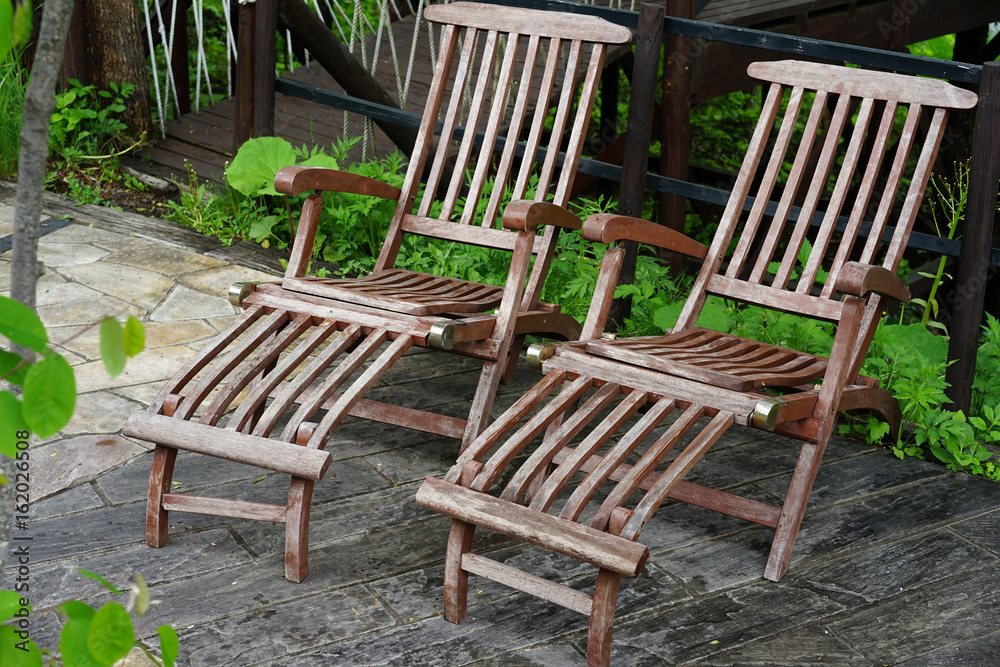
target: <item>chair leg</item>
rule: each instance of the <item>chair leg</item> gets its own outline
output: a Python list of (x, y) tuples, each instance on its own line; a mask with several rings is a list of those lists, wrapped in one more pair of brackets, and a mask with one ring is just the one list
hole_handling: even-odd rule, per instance
[(451, 526), (448, 543), (444, 579), (444, 618), (451, 623), (459, 623), (465, 618), (467, 611), (468, 573), (461, 568), (462, 556), (470, 551), (476, 525), (453, 519)]
[(460, 451), (464, 451), (466, 447), (474, 441), (485, 429), (489, 423), (491, 415), (491, 410), (504, 366), (503, 362), (486, 361), (478, 381), (477, 387), (468, 416), (465, 431), (463, 435)]
[(512, 340), (508, 354), (504, 364), (504, 370), (500, 380), (501, 384), (508, 385), (512, 381), (517, 365), (520, 353), (523, 347), (525, 336), (521, 335), (516, 337)]
[(609, 667), (610, 659), (613, 625), (618, 596), (623, 575), (609, 570), (601, 569), (598, 575), (590, 618), (587, 651), (587, 667)]
[(293, 476), (290, 484), (285, 529), (285, 579), (295, 583), (300, 583), (307, 577), (309, 569), (308, 562), (309, 520), (312, 495), (315, 481)]
[(779, 518), (764, 576), (768, 580), (777, 581), (786, 573), (789, 568), (797, 535), (805, 512), (813, 483), (825, 448), (825, 444), (804, 443), (799, 456)]
[(168, 512), (163, 506), (163, 495), (169, 491), (175, 462), (178, 450), (157, 444), (154, 451), (150, 474), (147, 507), (146, 542), (148, 546), (160, 548), (168, 542)]

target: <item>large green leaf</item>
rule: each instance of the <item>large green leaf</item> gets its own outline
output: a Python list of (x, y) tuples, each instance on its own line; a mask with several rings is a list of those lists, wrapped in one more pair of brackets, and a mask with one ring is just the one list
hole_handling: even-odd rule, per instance
[[(33, 641), (19, 637), (16, 628), (11, 626), (0, 626), (0, 664), (4, 667), (41, 667), (43, 663), (40, 651)], [(24, 646), (26, 650), (19, 648), (19, 644)]]
[(71, 618), (64, 626), (60, 634), (59, 648), (64, 667), (94, 667), (101, 664), (91, 657), (87, 642), (90, 627), (91, 619), (81, 618)]
[(20, 602), (21, 594), (10, 590), (2, 590), (0, 593), (0, 623), (13, 618), (21, 607)]
[(12, 393), (3, 390), (0, 394), (0, 435), (0, 453), (11, 458), (16, 457), (16, 443), (18, 439), (18, 433), (23, 431), (22, 435), (26, 435), (29, 428), (23, 417), (22, 404)]
[(41, 438), (46, 438), (54, 434), (67, 424), (72, 416), (76, 399), (76, 387), (73, 369), (60, 355), (54, 355), (35, 364), (26, 376), (23, 395), (23, 417), (30, 429)]
[(19, 355), (0, 350), (0, 377), (8, 382), (17, 385), (23, 385), (24, 379), (28, 369), (27, 365), (17, 368), (24, 361)]
[(242, 145), (226, 171), (226, 177), (229, 185), (244, 195), (250, 196), (278, 194), (273, 185), (275, 175), (280, 168), (295, 164), (296, 156), (292, 145), (286, 140), (276, 137), (262, 137), (251, 139)]
[(123, 329), (121, 324), (112, 317), (105, 317), (100, 323), (100, 349), (102, 361), (109, 376), (113, 378), (120, 374), (125, 369), (126, 359)]
[(0, 333), (16, 344), (28, 347), (40, 353), (45, 351), (49, 340), (41, 321), (35, 313), (23, 304), (7, 297), (0, 296)]
[(127, 357), (133, 357), (143, 351), (145, 344), (145, 336), (144, 329), (140, 321), (133, 316), (129, 316), (125, 324), (124, 331), (124, 350)]
[(179, 653), (179, 640), (176, 632), (170, 625), (163, 625), (156, 628), (160, 638), (161, 657), (162, 656), (164, 667), (173, 667)]
[(130, 616), (123, 606), (115, 602), (108, 602), (101, 607), (91, 620), (87, 638), (87, 646), (94, 659), (107, 664), (111, 664), (128, 654), (135, 642), (134, 630)]

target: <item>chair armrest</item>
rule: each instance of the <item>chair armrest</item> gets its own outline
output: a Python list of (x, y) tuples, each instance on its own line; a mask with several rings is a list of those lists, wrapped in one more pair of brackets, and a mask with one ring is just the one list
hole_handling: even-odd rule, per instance
[(894, 273), (880, 266), (876, 266), (854, 262), (846, 262), (841, 269), (836, 280), (835, 291), (842, 293), (862, 297), (871, 292), (893, 298), (904, 303), (909, 301), (911, 297), (910, 290), (901, 278)]
[(516, 200), (509, 203), (503, 214), (503, 227), (508, 230), (519, 231), (534, 231), (541, 225), (552, 225), (572, 230), (580, 229), (581, 223), (580, 218), (565, 208), (548, 202), (542, 202), (527, 200)]
[(668, 227), (638, 218), (614, 214), (594, 214), (587, 218), (583, 226), (583, 236), (589, 240), (602, 243), (611, 243), (623, 239), (655, 246), (677, 252), (699, 259), (704, 259), (709, 251), (706, 246)]
[(286, 195), (298, 195), (311, 190), (332, 191), (381, 197), (388, 199), (398, 199), (401, 192), (399, 188), (380, 181), (356, 174), (327, 168), (304, 166), (291, 166), (280, 169), (275, 176), (274, 186), (277, 191)]

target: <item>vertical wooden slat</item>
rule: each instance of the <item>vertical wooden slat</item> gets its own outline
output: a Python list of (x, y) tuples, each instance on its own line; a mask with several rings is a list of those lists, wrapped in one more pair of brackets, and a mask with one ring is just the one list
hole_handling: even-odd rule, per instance
[(753, 283), (761, 283), (780, 241), (789, 213), (808, 168), (809, 158), (812, 153), (820, 121), (824, 113), (827, 97), (827, 91), (818, 91), (813, 99), (811, 108), (791, 169), (776, 210), (766, 235), (758, 258), (748, 280)]
[(240, 4), (239, 8), (237, 32), (237, 44), (239, 51), (236, 68), (236, 75), (234, 83), (234, 110), (233, 155), (237, 152), (241, 145), (253, 136), (254, 116), (253, 102), (254, 98), (253, 88), (255, 80), (255, 20), (256, 4)]
[(741, 273), (748, 254), (757, 234), (757, 230), (772, 193), (795, 128), (795, 123), (803, 101), (803, 88), (797, 86), (792, 89), (780, 127), (759, 187), (755, 194), (755, 199), (747, 220), (744, 224), (737, 246), (732, 255), (725, 276), (736, 279)]
[[(517, 179), (514, 185), (512, 195), (513, 200), (522, 199), (526, 193), (529, 181), (545, 126), (545, 122), (559, 65), (559, 54), (561, 49), (562, 41), (556, 37), (548, 41), (548, 53), (535, 106), (535, 114), (529, 134)], [(536, 194), (536, 200), (544, 200), (544, 193), (540, 187)]]
[(880, 124), (873, 142), (869, 161), (864, 173), (856, 198), (853, 203), (847, 224), (842, 234), (842, 240), (829, 270), (829, 274), (820, 296), (826, 298), (831, 297), (841, 268), (850, 256), (859, 230), (878, 180), (897, 109), (897, 104), (891, 101), (886, 103)]
[(261, 407), (268, 396), (293, 371), (301, 364), (305, 362), (307, 358), (315, 349), (329, 338), (336, 330), (335, 323), (325, 320), (311, 332), (309, 336), (297, 346), (294, 351), (286, 356), (284, 360), (259, 383), (244, 399), (226, 424), (226, 428), (243, 432), (248, 425), (254, 412)]
[[(468, 82), (468, 71), (473, 57), (477, 31), (470, 28), (466, 32), (460, 57), (455, 76), (455, 83), (449, 99), (449, 105), (443, 123), (443, 128), (439, 138), (430, 170), (427, 177), (423, 198), (418, 209), (418, 216), (428, 216), (432, 204), (436, 199), (436, 193), (452, 143), (452, 138), (457, 122), (465, 89)], [(435, 74), (435, 81), (444, 74), (440, 71)], [(439, 69), (445, 63), (439, 59)]]
[(458, 29), (453, 25), (446, 25), (443, 30), (441, 46), (436, 69), (427, 96), (423, 115), (412, 154), (416, 159), (407, 170), (399, 201), (375, 266), (376, 271), (388, 269), (394, 265), (402, 240), (402, 232), (401, 227), (403, 216), (409, 213), (414, 201), (423, 175), (423, 171), (429, 151), (429, 142), (433, 142), (436, 122), (447, 84), (446, 74), (450, 67), (457, 43)]
[(701, 270), (693, 285), (691, 294), (685, 303), (676, 323), (675, 329), (679, 330), (693, 325), (701, 311), (705, 298), (705, 288), (710, 277), (719, 270), (731, 238), (739, 221), (745, 201), (765, 145), (772, 128), (781, 100), (781, 85), (772, 83), (765, 100), (760, 118), (749, 143), (747, 154), (735, 183), (729, 200)]
[[(568, 202), (576, 172), (576, 166), (581, 155), (586, 135), (586, 129), (597, 92), (599, 75), (603, 67), (606, 47), (602, 44), (594, 43), (592, 49), (589, 64), (577, 107), (575, 119), (571, 131), (553, 202), (564, 207)], [(565, 85), (575, 88), (572, 84), (575, 78), (570, 76), (568, 67)], [(546, 156), (556, 156), (558, 146), (550, 146), (550, 153)], [(553, 132), (553, 137), (562, 136)], [(570, 98), (566, 104), (572, 103)]]
[[(495, 184), (507, 184), (516, 152), (517, 140), (520, 135), (526, 111), (531, 94), (534, 73), (541, 41), (538, 36), (532, 36), (529, 41), (521, 72), (521, 79), (506, 136), (507, 140), (495, 174)], [(483, 219), (483, 226), (492, 226), (498, 214), (505, 188), (495, 185), (491, 194)], [(543, 116), (543, 110), (535, 108), (536, 115)]]
[(842, 209), (852, 182), (856, 167), (864, 147), (865, 137), (873, 112), (874, 103), (871, 98), (865, 98), (859, 108), (849, 143), (822, 223), (814, 241), (812, 250), (800, 276), (796, 292), (801, 293), (809, 293), (818, 273), (835, 229), (836, 223)]
[[(495, 88), (484, 134), (484, 140), (477, 157), (474, 174), (466, 196), (466, 203), (460, 220), (461, 224), (471, 224), (475, 215), (478, 203), (481, 196), (488, 170), (493, 166), (493, 155), (507, 101), (512, 76), (517, 57), (517, 51), (521, 41), (517, 34), (508, 35), (501, 68), (495, 83)], [(503, 190), (504, 179), (495, 174), (494, 190)], [(482, 226), (493, 227), (494, 217), (484, 217)], [(508, 141), (505, 145), (505, 152), (513, 152), (516, 141)]]
[(473, 93), (459, 149), (442, 207), (440, 218), (446, 221), (451, 218), (460, 193), (474, 145), (483, 106), (487, 96), (487, 91), (499, 36), (497, 32), (490, 30), (487, 34), (477, 77), (476, 87)]
[(814, 169), (812, 180), (781, 262), (781, 265), (772, 283), (774, 287), (785, 288), (797, 261), (797, 257), (807, 233), (813, 216), (817, 209), (820, 197), (824, 194), (828, 178), (832, 167), (839, 138), (849, 115), (850, 97), (846, 94), (840, 96), (829, 124), (827, 135), (820, 153), (820, 157)]
[(605, 529), (612, 514), (616, 508), (625, 504), (646, 478), (660, 463), (663, 459), (690, 430), (705, 413), (704, 406), (693, 404), (684, 411), (631, 468), (608, 495), (590, 522), (591, 527), (600, 530)]
[(864, 263), (873, 263), (890, 215), (895, 204), (897, 191), (901, 182), (915, 137), (921, 113), (921, 106), (913, 103), (909, 108), (901, 137), (897, 143), (896, 152), (877, 212), (869, 231), (869, 235), (861, 255), (860, 261)]
[(469, 486), (472, 490), (485, 491), (491, 487), (497, 477), (523, 448), (543, 432), (550, 422), (562, 415), (569, 406), (573, 405), (590, 389), (592, 382), (591, 378), (579, 377), (563, 389), (560, 393), (515, 433), (486, 461), (481, 470)]
[[(549, 191), (561, 143), (573, 102), (573, 84), (580, 62), (582, 54), (582, 44), (578, 39), (570, 42), (569, 53), (563, 75), (562, 88), (552, 126), (550, 138), (542, 168), (540, 172), (535, 199), (539, 201), (544, 200)], [(561, 202), (554, 200), (557, 204)]]

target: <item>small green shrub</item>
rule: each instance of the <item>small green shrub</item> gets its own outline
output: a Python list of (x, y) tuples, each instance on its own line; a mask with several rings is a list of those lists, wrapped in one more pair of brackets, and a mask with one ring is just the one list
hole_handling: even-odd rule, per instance
[(109, 90), (97, 90), (94, 85), (84, 86), (76, 79), (70, 79), (69, 89), (57, 95), (56, 108), (51, 118), (49, 140), (50, 152), (61, 157), (69, 163), (100, 158), (128, 128), (119, 115), (125, 111), (125, 102), (133, 93), (134, 85), (130, 83), (117, 84), (112, 82)]

